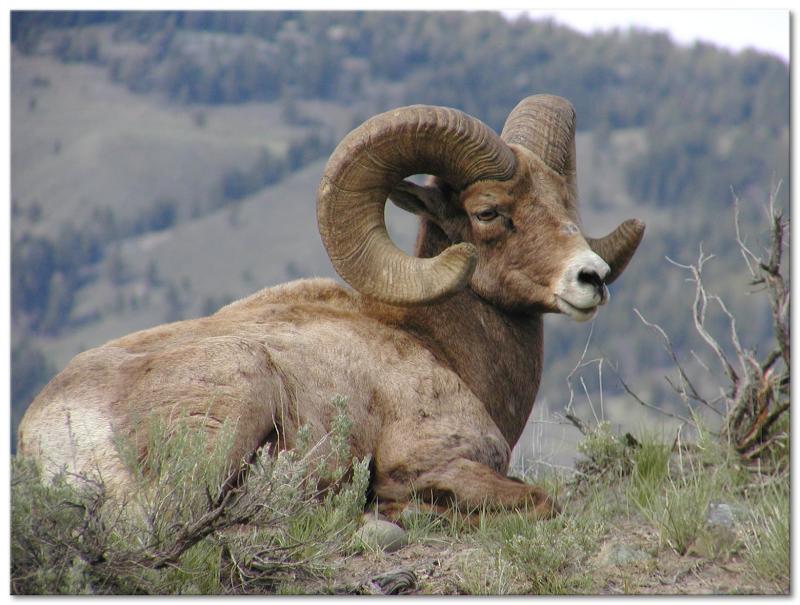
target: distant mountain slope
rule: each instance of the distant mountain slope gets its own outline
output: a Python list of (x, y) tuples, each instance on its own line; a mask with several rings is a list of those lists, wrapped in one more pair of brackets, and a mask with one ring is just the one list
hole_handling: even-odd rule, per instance
[(194, 206), (208, 205), (213, 189), (227, 169), (252, 165), (263, 148), (284, 154), (290, 141), (306, 134), (309, 129), (286, 124), (279, 105), (258, 105), (193, 109), (154, 102), (152, 98), (134, 95), (109, 81), (100, 67), (78, 63), (65, 65), (46, 57), (28, 57), (15, 52), (12, 58), (12, 140), (11, 173), (16, 202), (24, 208), (37, 203), (43, 216), (40, 226), (47, 231), (64, 222), (87, 222), (97, 208), (113, 208), (119, 219), (131, 219), (161, 196), (175, 199), (182, 214), (188, 216)]

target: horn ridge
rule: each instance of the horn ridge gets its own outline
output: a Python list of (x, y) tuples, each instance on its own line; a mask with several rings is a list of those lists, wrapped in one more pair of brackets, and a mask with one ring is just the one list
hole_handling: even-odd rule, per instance
[(574, 172), (575, 166), (573, 150), (576, 118), (574, 109), (568, 100), (553, 95), (534, 95), (523, 99), (509, 114), (500, 137), (508, 144), (517, 144), (526, 148), (540, 157), (550, 168), (563, 175)]

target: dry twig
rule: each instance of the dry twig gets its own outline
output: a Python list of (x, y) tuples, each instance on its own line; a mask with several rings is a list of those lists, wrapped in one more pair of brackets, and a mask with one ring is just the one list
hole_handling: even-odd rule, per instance
[[(717, 358), (728, 380), (727, 386), (720, 386), (720, 395), (713, 399), (703, 396), (682, 365), (669, 337), (661, 327), (645, 319), (639, 311), (634, 310), (642, 323), (658, 333), (677, 370), (680, 381), (676, 384), (667, 377), (668, 382), (690, 410), (692, 401), (723, 415), (716, 405), (723, 401), (725, 408), (721, 436), (729, 441), (745, 461), (761, 464), (766, 452), (775, 447), (783, 447), (787, 440), (786, 432), (773, 430), (777, 422), (789, 410), (790, 358), (790, 326), (789, 321), (790, 289), (784, 272), (783, 255), (786, 244), (788, 221), (775, 206), (776, 189), (770, 197), (767, 209), (769, 220), (769, 245), (764, 256), (758, 254), (745, 242), (740, 225), (738, 199), (735, 199), (735, 222), (736, 241), (752, 279), (751, 283), (767, 293), (772, 311), (773, 331), (777, 346), (760, 361), (755, 351), (742, 346), (734, 316), (720, 297), (708, 293), (703, 280), (703, 268), (714, 256), (705, 254), (701, 244), (696, 264), (685, 265), (668, 258), (671, 264), (690, 273), (688, 280), (695, 284), (695, 295), (692, 307), (692, 317), (695, 330)], [(729, 341), (735, 357), (735, 365), (728, 357), (724, 348), (707, 328), (707, 315), (710, 303), (714, 303), (727, 320)], [(639, 398), (620, 377), (624, 389), (639, 403), (652, 409), (658, 409)], [(700, 366), (709, 371), (708, 366), (692, 351)], [(693, 422), (686, 417), (662, 412), (684, 421)]]

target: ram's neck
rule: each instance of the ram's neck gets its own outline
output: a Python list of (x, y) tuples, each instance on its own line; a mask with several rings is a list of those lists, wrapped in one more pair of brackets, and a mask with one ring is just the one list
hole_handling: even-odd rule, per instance
[[(453, 369), (486, 406), (488, 412), (512, 447), (520, 437), (531, 411), (540, 381), (543, 349), (542, 318), (540, 314), (530, 315), (512, 314), (501, 311), (475, 294), (471, 289), (466, 289), (441, 303), (406, 309), (402, 312), (402, 323), (444, 363)], [(416, 246), (417, 256), (428, 257), (437, 254), (449, 244), (443, 233), (434, 225), (422, 220)]]

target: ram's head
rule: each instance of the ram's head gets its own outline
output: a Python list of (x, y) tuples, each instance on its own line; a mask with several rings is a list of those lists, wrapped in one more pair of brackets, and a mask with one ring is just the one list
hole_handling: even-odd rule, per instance
[[(510, 114), (500, 137), (478, 120), (454, 109), (412, 105), (373, 117), (349, 134), (331, 156), (321, 183), (318, 198), (318, 219), (323, 242), (338, 273), (361, 293), (391, 304), (410, 305), (439, 301), (468, 285), (481, 297), (507, 310), (530, 312), (562, 312), (579, 321), (589, 319), (607, 299), (607, 285), (623, 271), (643, 237), (644, 225), (639, 220), (627, 220), (605, 238), (593, 239), (583, 235), (577, 207), (575, 156), (575, 113), (570, 103), (559, 97), (541, 95), (525, 98)], [(384, 223), (384, 205), (389, 195), (398, 206), (423, 216), (423, 231), (429, 241), (418, 252), (427, 259), (408, 256), (391, 243)], [(415, 174), (431, 174), (436, 178), (423, 187), (402, 179)]]

